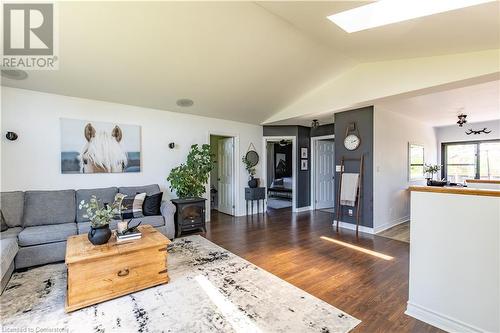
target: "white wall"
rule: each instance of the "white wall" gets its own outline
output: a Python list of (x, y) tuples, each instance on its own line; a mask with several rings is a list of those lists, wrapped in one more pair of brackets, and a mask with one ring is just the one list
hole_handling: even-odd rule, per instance
[[(455, 124), (450, 126), (436, 127), (437, 148), (438, 154), (438, 160), (440, 160), (441, 152), (441, 143), (446, 142), (472, 141), (487, 140), (500, 139), (500, 119), (488, 121), (473, 123), (466, 123), (462, 128)], [(468, 135), (464, 133), (469, 129), (477, 130), (482, 129), (485, 127), (492, 131), (491, 133), (487, 134), (481, 133), (483, 134), (476, 135), (472, 134)]]
[[(47, 189), (88, 188), (114, 186), (141, 185), (156, 183), (165, 191), (164, 200), (175, 197), (168, 188), (166, 179), (171, 169), (184, 161), (192, 144), (209, 143), (209, 133), (235, 135), (239, 136), (239, 144), (236, 148), (238, 155), (244, 154), (251, 141), (261, 156), (262, 127), (255, 125), (138, 107), (43, 93), (33, 91), (2, 87), (2, 99), (1, 122), (2, 133), (1, 144), (1, 191)], [(142, 164), (140, 173), (104, 174), (61, 174), (60, 157), (61, 142), (60, 137), (60, 118), (69, 118), (140, 125), (142, 132)], [(244, 188), (247, 182), (247, 174), (241, 162), (236, 170), (239, 186), (236, 196), (236, 211), (239, 216), (245, 214)], [(19, 134), (18, 140), (13, 142), (7, 140), (3, 134), (7, 131), (13, 131)], [(175, 142), (176, 146), (173, 150), (168, 148), (168, 142)], [(261, 177), (261, 163), (257, 167), (257, 176)]]
[(408, 181), (408, 142), (424, 145), (425, 163), (436, 163), (436, 139), (434, 129), (430, 126), (386, 109), (375, 106), (374, 117), (374, 208), (374, 232), (378, 232), (398, 223), (408, 221), (410, 217), (410, 195), (407, 189), (409, 185), (423, 184), (425, 181)]

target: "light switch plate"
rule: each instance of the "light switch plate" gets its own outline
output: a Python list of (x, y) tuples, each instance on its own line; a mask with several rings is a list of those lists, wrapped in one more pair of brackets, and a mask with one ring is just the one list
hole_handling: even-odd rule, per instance
[(336, 172), (341, 172), (341, 165), (336, 165)]
[(351, 209), (348, 210), (348, 215), (351, 216), (353, 216), (353, 210)]

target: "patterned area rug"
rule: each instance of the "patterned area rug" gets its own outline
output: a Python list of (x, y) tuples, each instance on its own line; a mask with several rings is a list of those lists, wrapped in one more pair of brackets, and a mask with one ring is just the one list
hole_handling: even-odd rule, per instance
[(67, 314), (63, 311), (66, 285), (66, 270), (64, 264), (53, 264), (14, 274), (0, 300), (0, 312), (2, 320), (2, 332), (143, 332), (319, 332), (326, 333), (347, 332), (357, 325), (360, 321), (330, 305), (299, 289), (200, 236), (191, 236), (175, 240), (169, 247), (169, 267), (170, 283), (138, 292)]

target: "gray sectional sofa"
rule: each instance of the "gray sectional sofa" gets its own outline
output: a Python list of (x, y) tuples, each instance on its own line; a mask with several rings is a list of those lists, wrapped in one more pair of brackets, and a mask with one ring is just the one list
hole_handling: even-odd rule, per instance
[[(159, 186), (155, 184), (146, 186), (132, 187), (114, 187), (94, 189), (66, 190), (49, 191), (1, 192), (1, 208), (5, 221), (9, 228), (1, 233), (1, 291), (5, 287), (14, 269), (18, 269), (61, 261), (65, 259), (66, 240), (69, 236), (88, 233), (90, 226), (90, 222), (78, 208), (78, 203), (82, 200), (88, 202), (91, 196), (95, 195), (104, 202), (113, 202), (115, 195), (121, 193), (128, 195), (133, 195), (146, 192), (148, 196), (160, 192)], [(175, 206), (169, 201), (162, 201), (161, 215), (155, 216), (147, 216), (137, 219), (156, 228), (170, 239), (174, 239), (175, 231), (174, 220)], [(110, 228), (115, 229), (118, 221), (111, 221)]]

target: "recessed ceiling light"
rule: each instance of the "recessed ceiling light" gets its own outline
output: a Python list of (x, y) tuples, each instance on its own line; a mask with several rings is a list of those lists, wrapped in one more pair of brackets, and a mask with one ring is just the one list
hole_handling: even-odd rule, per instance
[(27, 72), (17, 69), (2, 69), (1, 72), (1, 76), (8, 79), (18, 80), (22, 80), (27, 78), (28, 76)]
[(177, 105), (181, 107), (190, 107), (194, 104), (193, 100), (185, 98), (181, 99), (178, 99), (176, 102)]
[(379, 0), (379, 1), (328, 16), (327, 18), (349, 33), (356, 32), (372, 28), (412, 19), (476, 5), (494, 1), (496, 0)]

